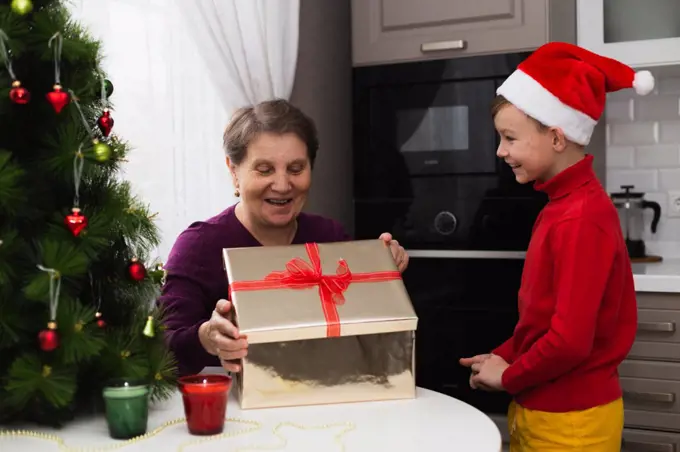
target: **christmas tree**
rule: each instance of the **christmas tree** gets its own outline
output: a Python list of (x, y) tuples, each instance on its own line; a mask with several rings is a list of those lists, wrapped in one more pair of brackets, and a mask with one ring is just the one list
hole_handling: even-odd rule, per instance
[(153, 398), (166, 398), (174, 386), (174, 361), (163, 341), (162, 314), (153, 308), (162, 275), (160, 264), (149, 262), (149, 254), (157, 245), (159, 235), (148, 208), (132, 194), (131, 186), (120, 178), (119, 172), (131, 147), (114, 134), (111, 99), (113, 87), (101, 68), (102, 45), (71, 19), (64, 3), (53, 0), (0, 0), (0, 422), (29, 421), (58, 426), (80, 413), (88, 413), (101, 407), (101, 390), (106, 381), (117, 377), (145, 379), (151, 385)]

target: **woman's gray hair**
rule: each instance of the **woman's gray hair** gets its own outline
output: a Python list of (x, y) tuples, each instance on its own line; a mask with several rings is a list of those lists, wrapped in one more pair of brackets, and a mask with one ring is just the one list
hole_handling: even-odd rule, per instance
[(286, 100), (280, 99), (274, 99), (252, 106), (240, 108), (235, 112), (225, 130), (223, 137), (223, 146), (225, 153), (234, 164), (238, 165), (246, 158), (248, 146), (261, 134), (266, 132), (277, 134), (293, 133), (306, 144), (308, 157), (313, 167), (319, 145), (316, 126), (313, 121), (299, 109)]

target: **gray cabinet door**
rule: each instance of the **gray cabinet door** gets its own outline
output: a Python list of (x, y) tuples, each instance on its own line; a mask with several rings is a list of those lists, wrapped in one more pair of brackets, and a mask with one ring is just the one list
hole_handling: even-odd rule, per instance
[(680, 294), (671, 293), (637, 293), (638, 313), (638, 327), (636, 340), (628, 356), (629, 359), (639, 359), (680, 362)]
[(676, 452), (680, 451), (680, 435), (671, 433), (659, 432), (631, 429), (624, 429), (623, 433), (622, 452)]
[(385, 63), (455, 57), (459, 56), (532, 50), (548, 41), (548, 15), (549, 1), (543, 0), (352, 0), (353, 40), (353, 61), (355, 66)]

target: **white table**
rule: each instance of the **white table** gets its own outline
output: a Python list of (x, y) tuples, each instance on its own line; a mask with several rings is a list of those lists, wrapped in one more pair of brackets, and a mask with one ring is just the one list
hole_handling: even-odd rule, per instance
[[(145, 451), (200, 451), (241, 452), (263, 450), (306, 452), (374, 452), (380, 450), (418, 452), (436, 451), (501, 452), (501, 435), (495, 424), (482, 412), (458, 400), (436, 392), (418, 388), (415, 400), (377, 402), (241, 411), (236, 400), (230, 395), (227, 416), (251, 422), (251, 424), (227, 423), (225, 434), (236, 433), (250, 428), (250, 432), (226, 438), (189, 436), (185, 423), (177, 423), (148, 438), (126, 444), (109, 438), (104, 417), (74, 421), (61, 431), (44, 429), (40, 432), (56, 435), (64, 441), (66, 448), (61, 448), (53, 441), (27, 437), (0, 437), (0, 451), (5, 452), (61, 452), (80, 449), (95, 450), (110, 450), (111, 446), (124, 446), (114, 449), (122, 452)], [(149, 433), (168, 421), (184, 417), (181, 397), (177, 395), (171, 399), (152, 407), (149, 420)], [(298, 424), (304, 428), (281, 424), (286, 422)], [(326, 428), (310, 429), (325, 424)], [(279, 437), (273, 433), (277, 425)]]

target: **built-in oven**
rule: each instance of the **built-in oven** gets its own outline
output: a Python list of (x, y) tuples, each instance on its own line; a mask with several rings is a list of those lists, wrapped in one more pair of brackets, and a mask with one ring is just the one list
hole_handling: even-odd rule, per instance
[(490, 110), (497, 88), (528, 54), (510, 54), (354, 68), (354, 185), (355, 237), (369, 238), (388, 230), (403, 244), (414, 249), (488, 250), (525, 250), (535, 219), (547, 199), (531, 187), (518, 184), (510, 168), (496, 156), (498, 140)]
[(478, 250), (507, 251), (526, 250), (534, 222), (545, 203), (545, 199), (537, 193), (512, 193), (499, 187), (499, 176), (467, 175), (452, 177), (419, 177), (404, 181), (411, 192), (409, 197), (389, 198), (354, 199), (356, 234), (359, 238), (377, 237), (381, 232), (388, 231), (406, 247), (413, 249), (436, 250)]

